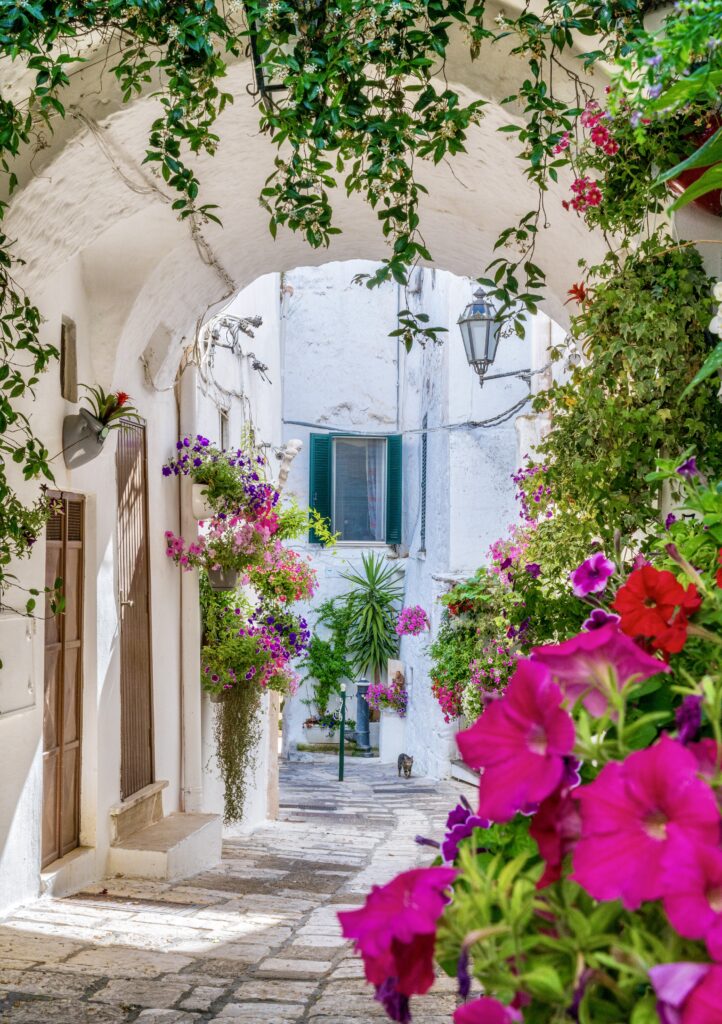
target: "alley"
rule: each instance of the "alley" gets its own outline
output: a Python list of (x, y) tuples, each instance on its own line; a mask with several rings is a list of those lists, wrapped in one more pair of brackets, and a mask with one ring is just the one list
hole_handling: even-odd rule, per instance
[[(433, 851), (415, 844), (414, 835), (438, 836), (463, 784), (397, 778), (395, 767), (355, 760), (347, 763), (346, 782), (337, 783), (335, 758), (318, 756), (312, 761), (283, 765), (280, 819), (246, 836), (226, 839), (223, 862), (214, 870), (174, 884), (113, 878), (67, 899), (47, 899), (24, 906), (0, 924), (0, 1020), (17, 1024), (192, 1024), (211, 1021), (256, 1024), (296, 1024), (312, 1020), (324, 1024), (356, 1024), (386, 1017), (364, 980), (361, 963), (340, 936), (335, 912), (361, 903), (373, 883), (383, 883), (402, 870), (430, 861)], [(416, 1024), (447, 1024), (455, 1002), (453, 982), (444, 978), (417, 1007)]]

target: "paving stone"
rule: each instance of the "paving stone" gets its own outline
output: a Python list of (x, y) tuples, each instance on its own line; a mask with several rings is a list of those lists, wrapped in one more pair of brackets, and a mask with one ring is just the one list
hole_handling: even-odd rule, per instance
[(214, 1021), (230, 1021), (243, 1022), (243, 1024), (296, 1024), (304, 1016), (305, 1008), (302, 1004), (269, 1003), (255, 1003), (232, 1003), (223, 1008), (220, 1014), (213, 1018)]
[(133, 979), (115, 979), (110, 981), (102, 988), (93, 994), (92, 999), (94, 1001), (124, 1005), (156, 1008), (163, 1007), (171, 1007), (191, 988), (188, 983), (162, 979), (148, 981), (135, 978)]
[[(463, 785), (414, 779), (399, 787), (394, 768), (369, 761), (348, 764), (345, 784), (336, 782), (334, 758), (313, 757), (307, 762), (282, 765), (281, 819), (258, 828), (252, 835), (233, 834), (225, 840), (223, 861), (218, 868), (178, 883), (113, 878), (66, 899), (45, 898), (20, 908), (0, 926), (0, 1018), (9, 1024), (295, 1024), (370, 1024), (387, 1020), (364, 977), (363, 964), (342, 937), (336, 914), (362, 904), (372, 884), (384, 882), (403, 870), (430, 863), (434, 852), (413, 842), (415, 833), (438, 838)], [(456, 980), (443, 976), (427, 996), (413, 1001), (414, 1024), (450, 1024), (456, 999)]]
[(126, 1011), (120, 1008), (62, 999), (52, 1000), (39, 999), (37, 1000), (16, 1002), (4, 1013), (3, 1020), (4, 1024), (122, 1024), (127, 1016)]
[(326, 974), (331, 967), (331, 961), (322, 961), (298, 959), (269, 958), (261, 963), (257, 970), (258, 976), (286, 978), (312, 978)]

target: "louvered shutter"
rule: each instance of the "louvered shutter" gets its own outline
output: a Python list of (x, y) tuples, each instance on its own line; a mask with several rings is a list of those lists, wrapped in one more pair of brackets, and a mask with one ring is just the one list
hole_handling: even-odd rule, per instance
[(386, 543), (391, 544), (400, 544), (402, 539), (402, 435), (390, 435), (387, 439), (387, 497), (386, 520)]
[[(309, 505), (319, 513), (330, 525), (332, 507), (331, 470), (332, 440), (329, 434), (312, 434), (310, 436), (310, 468)], [(320, 543), (320, 540), (311, 528), (308, 540), (312, 543)]]

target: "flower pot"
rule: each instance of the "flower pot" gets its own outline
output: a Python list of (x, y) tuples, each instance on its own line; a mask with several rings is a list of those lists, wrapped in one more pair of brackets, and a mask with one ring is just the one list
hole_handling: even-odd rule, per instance
[(232, 591), (237, 589), (239, 576), (239, 570), (223, 568), (217, 569), (209, 569), (208, 574), (209, 582), (212, 589), (218, 591)]
[(332, 731), (327, 728), (316, 725), (303, 727), (303, 742), (310, 744), (322, 744), (339, 743), (339, 733), (337, 729)]
[(193, 517), (199, 521), (205, 520), (211, 518), (214, 514), (214, 509), (207, 499), (207, 485), (195, 483), (192, 486), (191, 508)]
[(405, 730), (406, 722), (398, 713), (387, 709), (382, 709), (380, 717), (379, 742), (379, 755), (381, 763), (396, 763), (400, 754), (405, 752)]
[(70, 469), (79, 467), (93, 460), (102, 452), (104, 443), (109, 433), (109, 427), (101, 422), (86, 409), (81, 409), (77, 415), (69, 415), (64, 418), (62, 434), (63, 454), (66, 467)]
[[(669, 183), (674, 194), (680, 195), (693, 184), (710, 168), (706, 166), (688, 169), (682, 172)], [(722, 216), (722, 190), (715, 189), (692, 201), (692, 204), (718, 216)], [(699, 132), (690, 137), (690, 141), (697, 149), (706, 142), (722, 125), (722, 119), (717, 115), (712, 114), (709, 118), (704, 128)]]

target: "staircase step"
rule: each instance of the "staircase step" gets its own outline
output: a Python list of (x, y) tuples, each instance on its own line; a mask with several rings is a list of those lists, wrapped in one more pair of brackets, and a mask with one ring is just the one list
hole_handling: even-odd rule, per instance
[(480, 773), (470, 768), (460, 759), (452, 760), (450, 772), (452, 778), (472, 785), (477, 786), (480, 778)]
[(155, 823), (112, 845), (109, 852), (108, 873), (114, 875), (118, 874), (128, 877), (172, 880), (189, 876), (216, 866), (221, 861), (222, 835), (222, 821), (220, 815), (175, 812)]

